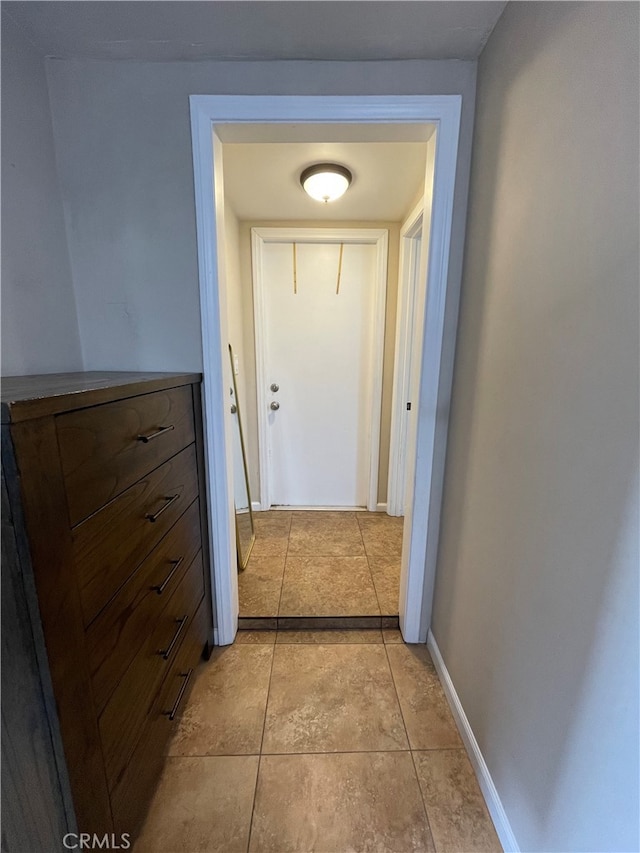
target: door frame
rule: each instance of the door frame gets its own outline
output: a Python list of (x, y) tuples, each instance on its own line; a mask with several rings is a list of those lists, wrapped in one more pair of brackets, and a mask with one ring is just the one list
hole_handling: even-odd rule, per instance
[(404, 515), (406, 484), (406, 434), (403, 428), (406, 416), (406, 405), (411, 399), (409, 366), (413, 363), (411, 356), (416, 356), (412, 334), (414, 319), (418, 306), (418, 282), (420, 271), (420, 255), (414, 239), (423, 231), (424, 203), (422, 199), (407, 216), (400, 229), (400, 241), (397, 307), (394, 360), (387, 498), (387, 513), (392, 516)]
[(251, 229), (252, 276), (255, 341), (260, 492), (260, 509), (267, 509), (271, 506), (270, 455), (267, 404), (266, 339), (264, 323), (264, 280), (262, 254), (264, 245), (268, 243), (309, 243), (322, 244), (333, 243), (374, 245), (376, 249), (374, 295), (373, 340), (371, 385), (369, 389), (370, 404), (369, 413), (369, 429), (366, 437), (369, 466), (367, 497), (367, 510), (376, 511), (378, 500), (378, 473), (380, 450), (380, 443), (387, 275), (388, 233), (387, 229), (339, 228), (256, 227)]
[(407, 490), (413, 498), (405, 519), (399, 607), (401, 629), (406, 642), (425, 642), (430, 623), (439, 530), (439, 509), (442, 499), (442, 473), (447, 441), (436, 439), (437, 428), (447, 427), (448, 411), (438, 411), (440, 378), (449, 383), (450, 364), (442, 362), (443, 347), (452, 353), (456, 328), (445, 333), (445, 307), (449, 299), (457, 301), (461, 278), (448, 282), (452, 223), (462, 101), (462, 95), (352, 96), (280, 96), (190, 95), (190, 103), (203, 361), (203, 403), (209, 534), (212, 558), (212, 582), (215, 611), (214, 642), (223, 646), (234, 641), (238, 621), (238, 598), (231, 482), (231, 423), (227, 416), (225, 371), (227, 340), (222, 144), (216, 130), (218, 126), (253, 123), (435, 124), (437, 129), (429, 258), (422, 252), (421, 273), (427, 282), (419, 398), (410, 437), (411, 445), (408, 461), (412, 471)]

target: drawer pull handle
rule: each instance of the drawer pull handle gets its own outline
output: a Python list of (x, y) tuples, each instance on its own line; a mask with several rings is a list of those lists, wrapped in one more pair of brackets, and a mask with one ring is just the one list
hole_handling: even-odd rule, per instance
[(162, 594), (165, 589), (175, 574), (179, 567), (182, 563), (185, 557), (181, 557), (178, 559), (168, 561), (173, 565), (169, 573), (166, 577), (161, 584), (157, 585), (151, 587), (151, 589), (156, 591), (159, 595)]
[(185, 614), (185, 616), (176, 620), (178, 627), (170, 643), (166, 649), (158, 650), (158, 654), (162, 656), (164, 660), (168, 660), (188, 619), (188, 618)]
[(168, 509), (170, 505), (180, 497), (180, 493), (174, 495), (165, 497), (165, 504), (155, 513), (147, 513), (144, 517), (153, 523)]
[(156, 438), (166, 433), (166, 432), (174, 430), (174, 425), (172, 424), (164, 427), (160, 427), (155, 431), (146, 435), (140, 434), (137, 436), (137, 440), (142, 442), (147, 443)]
[(193, 672), (193, 668), (184, 673), (180, 673), (180, 677), (184, 679), (183, 683), (171, 711), (162, 711), (163, 715), (168, 717), (171, 721), (175, 718)]

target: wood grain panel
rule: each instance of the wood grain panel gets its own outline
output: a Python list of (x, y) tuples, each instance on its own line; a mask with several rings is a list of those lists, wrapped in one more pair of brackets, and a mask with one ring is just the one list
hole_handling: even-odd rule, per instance
[(200, 509), (202, 540), (202, 548), (205, 583), (205, 594), (209, 633), (205, 655), (208, 660), (213, 647), (215, 600), (215, 595), (211, 580), (211, 556), (210, 552), (206, 470), (205, 455), (204, 450), (205, 444), (203, 423), (202, 398), (202, 389), (200, 383), (192, 385), (194, 417), (196, 436), (195, 442), (198, 473), (198, 480), (200, 484)]
[(13, 377), (2, 377), (2, 386), (0, 390), (2, 423), (14, 423), (78, 409), (174, 387), (200, 382), (201, 374), (183, 374), (156, 372), (89, 371), (77, 373), (47, 374)]
[[(88, 626), (141, 562), (146, 557), (198, 495), (198, 485), (195, 461), (195, 447), (191, 445), (137, 483), (73, 530), (73, 548), (85, 622)], [(153, 523), (147, 518), (148, 514), (158, 512), (174, 494), (179, 497)]]
[[(128, 762), (139, 737), (157, 689), (171, 667), (171, 663), (181, 643), (177, 643), (168, 659), (161, 652), (170, 648), (173, 638), (177, 636), (182, 640), (204, 594), (201, 557), (199, 553), (161, 615), (145, 643), (134, 659), (109, 700), (99, 721), (105, 765), (109, 787), (113, 788)], [(184, 620), (183, 629), (178, 633), (180, 620)]]
[[(61, 461), (65, 480), (70, 521), (74, 526), (163, 462), (194, 441), (194, 429), (191, 390), (190, 385), (102, 405), (57, 416), (56, 420)], [(140, 437), (155, 436), (145, 442)]]
[(201, 545), (199, 504), (197, 499), (186, 511), (95, 620), (87, 633), (88, 652), (95, 702), (99, 714), (134, 657), (151, 631), (199, 550)]
[(3, 426), (2, 445), (2, 557), (1, 596), (2, 651), (2, 850), (44, 852), (51, 850), (52, 839), (60, 839), (76, 825), (72, 809), (68, 813), (63, 792), (68, 782), (65, 768), (58, 765), (53, 745), (59, 738), (56, 716), (51, 714), (38, 656), (32, 624), (28, 585), (30, 566), (23, 563), (24, 555), (18, 541), (21, 536), (20, 519), (14, 519), (5, 482), (10, 440)]
[(172, 666), (154, 702), (146, 722), (144, 733), (137, 745), (130, 761), (112, 791), (111, 798), (116, 832), (130, 832), (135, 837), (139, 829), (158, 781), (168, 744), (188, 699), (188, 693), (194, 680), (193, 675), (183, 696), (175, 720), (169, 721), (168, 713), (173, 708), (183, 686), (186, 674), (196, 667), (207, 642), (210, 626), (207, 603), (203, 600), (194, 618)]
[(72, 790), (78, 826), (82, 832), (111, 832), (111, 815), (97, 721), (91, 690), (86, 655), (81, 602), (73, 567), (72, 544), (64, 498), (64, 484), (57, 449), (57, 436), (53, 417), (13, 425), (11, 431), (20, 477), (22, 504), (47, 651), (69, 777)]

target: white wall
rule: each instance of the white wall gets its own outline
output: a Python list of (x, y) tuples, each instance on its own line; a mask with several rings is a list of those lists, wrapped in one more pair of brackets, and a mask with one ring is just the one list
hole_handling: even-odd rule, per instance
[(196, 242), (188, 94), (463, 94), (463, 111), (454, 225), (457, 254), (451, 265), (451, 281), (460, 274), (475, 86), (475, 62), (272, 62), (128, 63), (49, 60), (47, 65), (58, 160), (65, 201), (70, 249), (86, 368), (200, 370), (202, 362), (200, 338)]
[(2, 375), (62, 372), (82, 369), (82, 358), (60, 192), (58, 184), (44, 63), (8, 15), (2, 14)]
[(522, 851), (638, 851), (638, 503), (638, 5), (629, 3), (522, 3), (509, 4), (480, 58), (468, 227), (433, 621), (433, 631), (495, 783)]

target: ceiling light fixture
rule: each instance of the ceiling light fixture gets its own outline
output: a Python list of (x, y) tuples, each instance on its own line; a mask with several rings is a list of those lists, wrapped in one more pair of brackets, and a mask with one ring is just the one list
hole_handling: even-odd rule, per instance
[(300, 176), (300, 182), (304, 190), (311, 198), (324, 203), (332, 202), (342, 196), (349, 187), (352, 180), (352, 174), (346, 167), (333, 163), (318, 163), (304, 169)]

